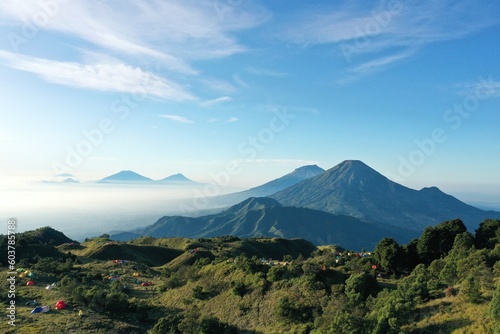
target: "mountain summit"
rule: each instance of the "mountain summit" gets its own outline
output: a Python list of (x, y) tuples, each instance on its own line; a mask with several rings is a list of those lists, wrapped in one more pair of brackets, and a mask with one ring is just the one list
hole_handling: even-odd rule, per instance
[(130, 170), (124, 170), (117, 173), (104, 178), (98, 181), (97, 183), (104, 183), (127, 184), (148, 184), (157, 183), (171, 185), (195, 185), (199, 184), (199, 183), (189, 179), (180, 173), (175, 174), (162, 179), (157, 181), (139, 174)]
[(125, 170), (104, 178), (97, 182), (100, 183), (136, 183), (153, 182), (153, 180), (130, 170)]
[(158, 182), (172, 184), (176, 184), (180, 185), (185, 184), (198, 184), (198, 182), (196, 182), (186, 177), (182, 174), (180, 173), (179, 173), (169, 176), (157, 181)]
[(226, 195), (220, 196), (218, 200), (229, 205), (240, 202), (251, 197), (265, 197), (287, 188), (297, 183), (318, 175), (324, 172), (324, 170), (316, 165), (307, 165), (295, 169), (295, 170), (290, 173), (259, 186), (243, 191)]
[(123, 232), (113, 235), (112, 238), (118, 240), (127, 240), (142, 236), (165, 237), (179, 237), (202, 238), (229, 235), (247, 238), (256, 237), (304, 238), (317, 245), (326, 244), (339, 244), (350, 249), (374, 248), (377, 242), (384, 237), (393, 237), (400, 240), (409, 241), (413, 235), (407, 231), (396, 227), (391, 227), (367, 223), (353, 217), (335, 215), (320, 211), (304, 208), (282, 206), (279, 202), (270, 198), (256, 198), (252, 197), (217, 214), (198, 217), (166, 216), (161, 218), (152, 225), (129, 232)]
[(361, 161), (353, 160), (346, 160), (321, 174), (303, 181), (270, 196), (284, 205), (305, 207), (328, 212), (356, 217), (368, 222), (389, 224), (395, 226), (416, 230), (423, 230), (426, 226), (436, 224), (442, 221), (459, 217), (472, 229), (476, 228), (480, 222), (486, 218), (494, 218), (500, 216), (500, 213), (489, 213), (466, 204), (434, 187), (423, 189), (419, 191), (405, 187), (390, 180)]

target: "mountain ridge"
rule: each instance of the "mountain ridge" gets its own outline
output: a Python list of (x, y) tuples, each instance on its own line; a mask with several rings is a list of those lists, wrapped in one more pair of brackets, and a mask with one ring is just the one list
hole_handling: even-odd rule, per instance
[(227, 209), (217, 214), (199, 217), (165, 216), (153, 224), (133, 231), (114, 234), (111, 238), (119, 240), (126, 240), (142, 236), (204, 238), (231, 235), (244, 238), (261, 237), (303, 238), (317, 244), (339, 244), (343, 247), (354, 249), (373, 248), (378, 241), (388, 235), (402, 241), (409, 241), (415, 234), (395, 227), (390, 228), (364, 222), (354, 217), (335, 215), (321, 211), (296, 207), (286, 207), (271, 198), (261, 197), (263, 198), (250, 198)]
[(265, 197), (287, 188), (301, 181), (320, 174), (324, 172), (325, 170), (315, 164), (313, 165), (307, 165), (296, 168), (295, 170), (289, 173), (258, 186), (242, 191), (225, 195), (219, 196), (214, 200), (227, 205), (233, 205), (251, 197)]
[(359, 160), (346, 160), (321, 174), (302, 181), (270, 196), (286, 206), (299, 206), (324, 211), (335, 214), (353, 216), (368, 222), (386, 224), (420, 231), (427, 226), (436, 224), (442, 221), (459, 217), (470, 227), (476, 228), (483, 219), (500, 217), (500, 212), (487, 212), (464, 203), (454, 197), (443, 192), (435, 186), (415, 190), (404, 186), (390, 180), (375, 170)]
[(124, 183), (151, 184), (155, 183), (158, 184), (189, 184), (193, 185), (198, 184), (202, 184), (188, 178), (181, 173), (174, 174), (159, 180), (154, 180), (152, 179), (130, 170), (124, 170), (101, 179), (96, 183), (117, 183), (115, 184)]

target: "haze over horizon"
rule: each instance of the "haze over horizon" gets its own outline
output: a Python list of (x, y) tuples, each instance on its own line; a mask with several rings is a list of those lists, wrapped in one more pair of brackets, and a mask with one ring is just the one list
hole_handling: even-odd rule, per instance
[[(41, 180), (61, 180), (60, 174), (82, 181), (81, 185), (128, 169), (155, 180), (179, 173), (195, 181), (221, 184), (224, 192), (251, 188), (279, 177), (302, 165), (316, 164), (326, 170), (346, 159), (360, 160), (390, 179), (415, 190), (434, 185), (464, 201), (500, 207), (500, 70), (500, 4), (491, 1), (447, 0), (438, 2), (384, 1), (365, 3), (318, 1), (311, 2), (215, 1), (156, 1), (148, 3), (50, 0), (41, 2), (7, 0), (0, 3), (0, 83), (2, 91), (0, 133), (0, 196), (6, 199), (17, 191), (15, 208), (29, 209), (29, 201), (44, 192), (30, 187)], [(11, 212), (21, 218), (25, 212)], [(87, 189), (79, 195), (84, 200)]]

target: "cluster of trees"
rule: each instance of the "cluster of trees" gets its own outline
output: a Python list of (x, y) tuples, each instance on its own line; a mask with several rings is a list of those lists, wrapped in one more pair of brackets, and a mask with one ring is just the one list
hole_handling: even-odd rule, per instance
[[(349, 333), (392, 334), (404, 332), (409, 325), (423, 319), (421, 304), (448, 294), (455, 295), (464, 303), (489, 305), (489, 316), (500, 326), (500, 287), (494, 285), (500, 278), (500, 220), (485, 220), (472, 235), (459, 219), (426, 228), (420, 237), (403, 246), (388, 237), (378, 242), (372, 256), (341, 256), (335, 249), (327, 248), (316, 251), (310, 258), (285, 256), (288, 265), (269, 265), (256, 256), (250, 257), (243, 254), (233, 258), (219, 257), (200, 251), (189, 261), (166, 267), (159, 271), (145, 267), (138, 271), (155, 275), (154, 293), (139, 293), (123, 287), (127, 280), (110, 282), (102, 277), (103, 270), (98, 266), (75, 266), (76, 257), (70, 253), (54, 258), (40, 258), (30, 259), (32, 267), (39, 271), (52, 273), (62, 278), (58, 287), (69, 303), (115, 317), (121, 314), (134, 325), (152, 334), (161, 333), (236, 333), (240, 330), (233, 325), (235, 318), (262, 314), (264, 306), (269, 332), (292, 331), (316, 334), (340, 334)], [(142, 265), (134, 263), (119, 268), (128, 274)], [(167, 305), (169, 298), (178, 300), (175, 305)], [(217, 307), (225, 311), (218, 313), (213, 310)], [(227, 317), (228, 310), (235, 313)], [(257, 326), (253, 324), (247, 328), (253, 329)]]
[[(464, 302), (476, 304), (486, 302), (484, 291), (493, 291), (495, 275), (500, 277), (500, 220), (485, 220), (473, 234), (469, 233), (461, 220), (457, 219), (426, 228), (421, 237), (401, 246), (393, 239), (385, 238), (377, 244), (373, 257), (351, 257), (345, 265), (338, 262), (331, 251), (317, 251), (312, 258), (286, 266), (264, 266), (258, 258), (242, 255), (235, 259), (235, 268), (264, 281), (262, 295), (279, 287), (286, 287), (290, 292), (277, 300), (275, 315), (285, 323), (302, 324), (303, 332), (332, 334), (355, 333), (390, 334), (400, 333), (405, 327), (425, 317), (416, 306), (435, 298), (443, 297), (446, 289), (452, 295), (457, 294)], [(491, 318), (500, 323), (500, 291), (497, 287), (492, 299), (490, 309)], [(242, 298), (252, 289), (241, 282), (233, 282), (231, 286), (233, 294)], [(377, 280), (377, 274), (393, 276), (395, 285), (388, 288), (381, 285)], [(204, 293), (198, 286), (195, 292), (202, 298)], [(372, 268), (377, 263), (377, 271)]]
[(90, 289), (86, 285), (80, 284), (74, 279), (70, 278), (69, 276), (65, 276), (59, 283), (59, 288), (69, 299), (73, 303), (79, 305), (88, 307), (96, 311), (101, 312), (105, 311), (111, 313), (121, 313), (127, 311), (134, 311), (136, 306), (129, 303), (129, 295), (121, 282), (116, 281), (107, 286), (103, 286), (95, 284)]
[(500, 221), (491, 219), (483, 221), (475, 232), (474, 236), (470, 233), (460, 219), (446, 221), (435, 226), (430, 226), (426, 228), (420, 238), (416, 239), (405, 245), (401, 246), (393, 238), (384, 238), (376, 245), (374, 253), (374, 258), (378, 265), (390, 274), (408, 274), (419, 264), (424, 264), (428, 266), (434, 261), (442, 258), (448, 255), (453, 248), (455, 249), (455, 258), (463, 255), (474, 247), (476, 250), (487, 249), (493, 249), (496, 244), (500, 243)]
[(200, 333), (211, 334), (234, 334), (238, 333), (238, 329), (234, 326), (221, 322), (218, 318), (211, 316), (202, 316), (199, 309), (195, 306), (191, 307), (182, 312), (176, 311), (170, 311), (164, 316), (160, 318), (154, 326), (148, 333), (151, 334), (196, 334)]

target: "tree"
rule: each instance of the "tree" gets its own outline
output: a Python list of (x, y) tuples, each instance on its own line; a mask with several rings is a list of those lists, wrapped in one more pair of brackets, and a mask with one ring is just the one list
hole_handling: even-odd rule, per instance
[(341, 311), (336, 314), (328, 330), (327, 334), (357, 334), (363, 332), (364, 323), (362, 318), (357, 317), (353, 312)]
[(226, 328), (225, 324), (221, 323), (216, 317), (205, 317), (201, 320), (200, 325), (200, 333), (207, 334), (220, 334), (225, 333)]
[(456, 236), (462, 233), (467, 232), (467, 229), (463, 222), (459, 219), (453, 219), (455, 220), (446, 221), (442, 223), (437, 225), (436, 227), (439, 233), (441, 240), (440, 246), (442, 254), (447, 254), (452, 248), (455, 241)]
[(476, 229), (475, 234), (475, 244), (478, 249), (486, 248), (493, 249), (496, 244), (500, 243), (500, 220), (496, 219), (487, 219), (480, 224), (478, 229)]
[(178, 328), (181, 333), (192, 334), (198, 334), (199, 332), (200, 318), (201, 314), (199, 309), (196, 305), (192, 305), (192, 306), (186, 309), (183, 313), (183, 318), (178, 325)]
[(463, 258), (467, 256), (474, 245), (474, 240), (475, 242), (473, 235), (469, 232), (464, 232), (457, 235), (456, 235), (453, 246), (449, 254), (456, 259)]
[(414, 310), (413, 303), (390, 294), (388, 297), (383, 299), (383, 303), (381, 303), (380, 307), (376, 309), (376, 324), (372, 334), (397, 334), (401, 333), (401, 326), (407, 322)]
[(473, 275), (470, 275), (462, 282), (460, 290), (460, 294), (464, 300), (471, 303), (478, 304), (482, 301), (482, 298), (480, 289), (480, 285)]
[(383, 238), (376, 246), (374, 252), (374, 258), (380, 266), (389, 272), (394, 274), (398, 271), (400, 259), (402, 253), (401, 248), (397, 242), (392, 238)]
[(181, 333), (178, 328), (178, 326), (183, 318), (177, 313), (171, 313), (159, 319), (155, 325), (154, 325), (153, 329), (148, 332), (150, 334), (179, 334)]
[(451, 286), (457, 283), (459, 274), (458, 275), (458, 271), (457, 264), (464, 261), (469, 255), (474, 245), (474, 240), (472, 235), (468, 232), (464, 232), (456, 235), (454, 243), (452, 248), (447, 257), (442, 260), (446, 263), (445, 264), (440, 273), (439, 277), (440, 281), (448, 286)]
[(267, 273), (267, 278), (269, 282), (275, 282), (281, 280), (285, 275), (287, 271), (286, 267), (282, 266), (272, 266)]
[(420, 259), (424, 264), (429, 265), (434, 260), (446, 255), (452, 249), (455, 239), (458, 234), (466, 232), (466, 227), (460, 219), (456, 219), (454, 220), (446, 221), (433, 227), (431, 225), (425, 229), (417, 244), (417, 249)]
[(237, 295), (238, 296), (242, 297), (245, 295), (246, 291), (246, 285), (242, 282), (235, 282), (232, 289), (233, 294)]
[(500, 324), (500, 285), (498, 285), (495, 290), (493, 296), (490, 306), (490, 314), (497, 324)]
[(430, 274), (426, 268), (423, 264), (419, 264), (413, 271), (410, 276), (406, 277), (403, 281), (398, 287), (396, 293), (404, 300), (414, 300), (418, 302), (426, 302), (429, 298), (429, 292), (428, 283), (430, 278)]
[(353, 274), (346, 280), (345, 293), (348, 299), (352, 305), (358, 305), (365, 301), (369, 296), (374, 294), (377, 292), (378, 288), (377, 282), (374, 276), (366, 273), (361, 273), (359, 274)]
[(288, 296), (286, 296), (279, 299), (278, 306), (276, 311), (279, 316), (287, 320), (297, 323), (302, 323), (310, 321), (313, 319), (313, 311), (311, 307), (298, 303), (292, 302)]
[(192, 290), (192, 294), (193, 298), (202, 300), (205, 299), (206, 299), (207, 295), (203, 290), (203, 287), (199, 286), (195, 286)]
[(406, 272), (411, 272), (420, 262), (420, 258), (417, 250), (418, 240), (419, 239), (413, 239), (407, 244), (403, 246), (402, 251), (402, 257), (406, 260), (400, 262), (401, 268), (401, 269), (405, 271)]

